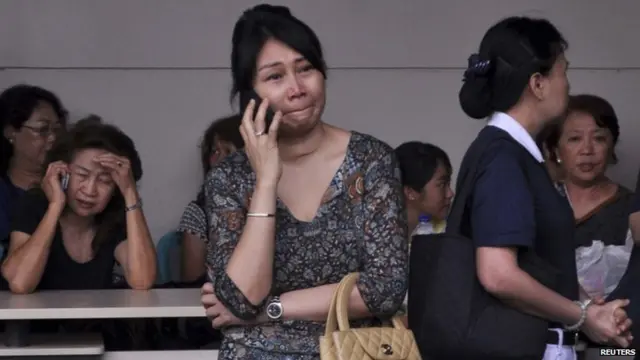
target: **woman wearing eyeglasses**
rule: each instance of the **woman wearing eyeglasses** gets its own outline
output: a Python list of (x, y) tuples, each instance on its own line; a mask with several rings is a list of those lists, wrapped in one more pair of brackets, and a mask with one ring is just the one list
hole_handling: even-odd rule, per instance
[(42, 166), (47, 152), (55, 139), (57, 131), (65, 127), (67, 113), (57, 96), (49, 91), (39, 87), (21, 84), (8, 88), (0, 94), (0, 124), (2, 128), (2, 134), (0, 141), (0, 258), (4, 257), (8, 241), (11, 210), (18, 199), (25, 191), (40, 183), (42, 172)]

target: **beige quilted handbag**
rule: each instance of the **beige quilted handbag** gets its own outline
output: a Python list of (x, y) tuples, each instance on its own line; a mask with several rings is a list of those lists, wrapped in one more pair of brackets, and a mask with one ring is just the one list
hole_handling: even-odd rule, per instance
[(359, 274), (351, 273), (342, 280), (335, 291), (330, 307), (324, 336), (320, 336), (320, 356), (322, 360), (422, 360), (412, 332), (406, 328), (398, 318), (392, 318), (393, 327), (350, 328), (347, 309), (349, 298)]

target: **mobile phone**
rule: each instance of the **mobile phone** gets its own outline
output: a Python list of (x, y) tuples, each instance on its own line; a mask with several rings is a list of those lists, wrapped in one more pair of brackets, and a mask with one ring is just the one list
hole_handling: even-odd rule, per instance
[[(251, 90), (241, 93), (240, 98), (240, 112), (243, 113), (251, 100), (255, 100), (255, 104), (253, 117), (255, 120), (260, 104), (262, 103), (262, 99), (252, 88)], [(272, 124), (275, 113), (269, 106), (266, 111), (265, 118), (265, 134)]]
[(68, 174), (61, 175), (60, 179), (61, 181), (61, 186), (63, 191), (66, 192), (68, 188), (69, 180), (70, 175), (67, 173)]

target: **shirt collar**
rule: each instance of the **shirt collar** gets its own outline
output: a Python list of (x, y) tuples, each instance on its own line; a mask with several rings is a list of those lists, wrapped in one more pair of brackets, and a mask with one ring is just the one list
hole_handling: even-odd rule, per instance
[(506, 113), (496, 112), (490, 117), (488, 124), (489, 126), (493, 126), (501, 129), (508, 133), (511, 137), (524, 147), (537, 161), (544, 162), (544, 159), (540, 150), (535, 141), (524, 127), (517, 121)]

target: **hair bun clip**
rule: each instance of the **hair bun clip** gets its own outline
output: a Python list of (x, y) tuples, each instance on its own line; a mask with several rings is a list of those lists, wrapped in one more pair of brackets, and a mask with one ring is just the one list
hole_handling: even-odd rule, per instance
[(468, 60), (468, 67), (465, 72), (464, 75), (465, 80), (469, 78), (485, 76), (489, 73), (492, 64), (491, 60), (482, 60), (479, 54), (472, 54)]

